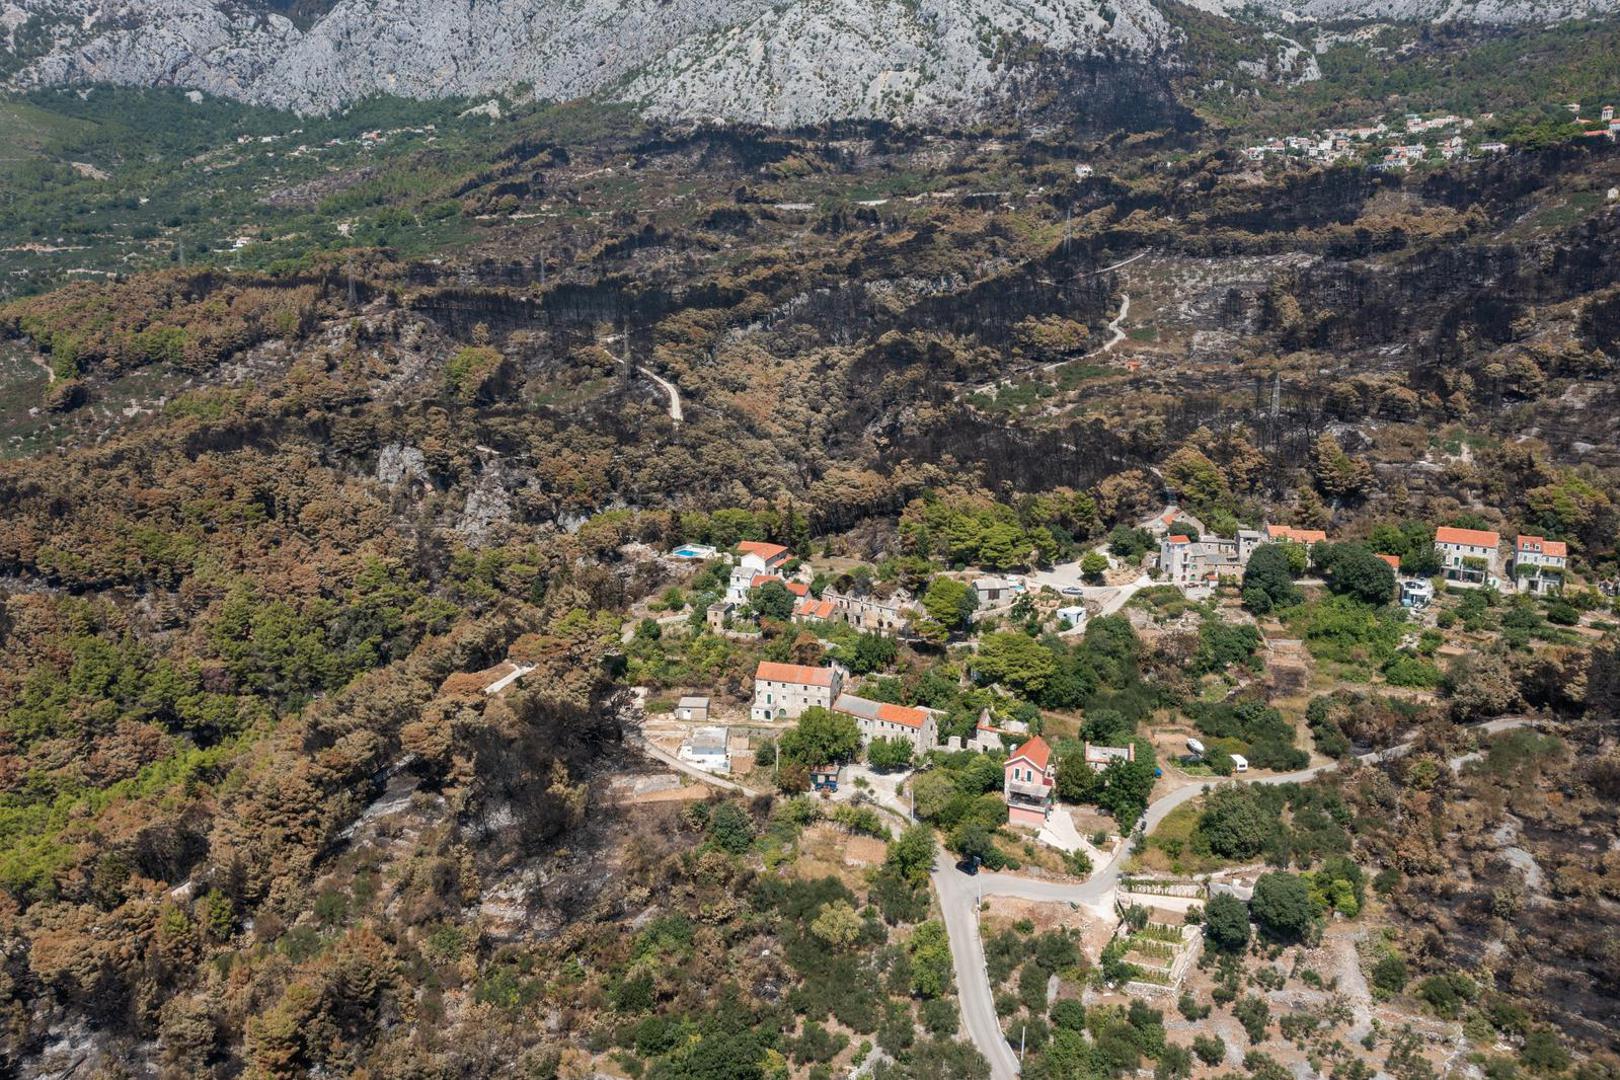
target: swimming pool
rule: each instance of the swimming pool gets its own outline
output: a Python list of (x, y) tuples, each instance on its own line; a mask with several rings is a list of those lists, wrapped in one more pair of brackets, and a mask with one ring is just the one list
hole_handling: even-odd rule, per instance
[(716, 549), (703, 545), (684, 545), (675, 549), (672, 553), (674, 557), (684, 559), (701, 559), (711, 557), (716, 554)]

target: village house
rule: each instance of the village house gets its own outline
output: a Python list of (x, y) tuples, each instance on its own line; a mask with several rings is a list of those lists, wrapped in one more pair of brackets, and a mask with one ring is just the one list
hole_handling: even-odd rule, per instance
[(684, 696), (679, 699), (675, 711), (675, 715), (678, 720), (702, 724), (707, 722), (710, 708), (710, 699), (706, 696)]
[(1170, 535), (1161, 542), (1160, 567), (1168, 582), (1183, 589), (1213, 584), (1221, 578), (1240, 578), (1255, 548), (1266, 541), (1266, 535), (1254, 530), (1239, 530), (1235, 538), (1212, 536), (1195, 541), (1183, 534)]
[(1004, 798), (1008, 807), (1008, 824), (1039, 828), (1044, 826), (1055, 796), (1055, 763), (1050, 746), (1040, 736), (1036, 736), (1015, 749), (1004, 764)]
[(1499, 534), (1493, 531), (1458, 528), (1442, 526), (1436, 529), (1434, 543), (1441, 560), (1443, 576), (1449, 581), (1464, 585), (1500, 585), (1498, 563)]
[(1540, 536), (1520, 534), (1516, 539), (1513, 571), (1518, 587), (1539, 595), (1561, 591), (1567, 564), (1567, 546), (1566, 542), (1549, 540)]
[(719, 773), (730, 772), (728, 732), (725, 727), (698, 727), (681, 746), (679, 753), (680, 758), (707, 771)]
[(966, 749), (982, 752), (1000, 752), (1005, 748), (1003, 737), (1014, 738), (1022, 738), (1028, 734), (1028, 725), (1022, 721), (1009, 719), (997, 722), (987, 708), (982, 708), (976, 724), (974, 734), (967, 744)]
[(1057, 608), (1055, 616), (1059, 623), (1071, 630), (1083, 629), (1087, 622), (1088, 616), (1086, 608), (1082, 605), (1070, 605)]
[(706, 625), (712, 630), (718, 632), (725, 628), (728, 620), (734, 615), (738, 607), (738, 603), (728, 600), (722, 600), (711, 604), (706, 608), (705, 619)]
[(809, 593), (809, 586), (806, 582), (785, 579), (779, 574), (755, 574), (751, 580), (748, 587), (750, 591), (761, 587), (767, 583), (773, 581), (780, 583), (794, 596), (801, 599), (807, 597)]
[(791, 559), (791, 552), (784, 546), (756, 541), (744, 541), (737, 544), (738, 558), (730, 574), (726, 599), (739, 604), (745, 601), (756, 577), (773, 574), (780, 576), (779, 570)]
[(1266, 539), (1276, 542), (1283, 541), (1298, 543), (1308, 547), (1317, 543), (1326, 542), (1327, 538), (1325, 531), (1312, 529), (1301, 529), (1286, 525), (1266, 524), (1265, 529)]
[(1434, 587), (1429, 580), (1417, 578), (1405, 578), (1400, 581), (1400, 602), (1403, 607), (1416, 610), (1426, 607), (1434, 599)]
[(1083, 759), (1086, 765), (1095, 772), (1103, 772), (1116, 761), (1134, 762), (1135, 758), (1135, 745), (1131, 744), (1124, 747), (1113, 747), (1097, 745), (1086, 742), (1083, 745)]
[(750, 712), (751, 718), (758, 721), (797, 719), (810, 707), (831, 708), (841, 689), (847, 671), (837, 664), (821, 667), (761, 661), (756, 671), (754, 700)]
[(853, 717), (860, 731), (863, 746), (868, 745), (876, 738), (905, 739), (919, 756), (933, 749), (937, 744), (937, 722), (931, 710), (873, 701), (847, 693), (837, 696), (832, 710)]
[(813, 596), (806, 596), (797, 603), (793, 612), (793, 617), (799, 620), (815, 623), (824, 623), (832, 620), (836, 610), (835, 604), (830, 600), (817, 598)]
[(897, 633), (906, 623), (906, 611), (911, 607), (913, 599), (910, 593), (902, 588), (885, 597), (872, 593), (859, 595), (828, 589), (823, 593), (823, 600), (832, 602), (833, 617), (861, 631), (887, 635)]
[(972, 583), (978, 605), (983, 609), (993, 609), (1012, 604), (1016, 595), (1015, 586), (1009, 581), (996, 577), (986, 577), (978, 578)]

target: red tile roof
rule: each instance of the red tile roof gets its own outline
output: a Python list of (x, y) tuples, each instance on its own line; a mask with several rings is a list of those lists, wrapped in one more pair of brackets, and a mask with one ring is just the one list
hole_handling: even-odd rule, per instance
[(1378, 553), (1377, 557), (1384, 561), (1394, 569), (1398, 571), (1400, 567), (1400, 559), (1397, 555), (1382, 553)]
[(1567, 543), (1560, 541), (1552, 541), (1539, 536), (1520, 534), (1517, 539), (1516, 545), (1519, 552), (1532, 551), (1539, 549), (1540, 554), (1552, 557), (1567, 558)]
[(758, 588), (767, 582), (774, 581), (782, 583), (787, 590), (794, 595), (802, 598), (808, 594), (809, 585), (805, 583), (796, 581), (786, 581), (778, 574), (757, 574), (751, 579), (750, 588)]
[(1168, 542), (1172, 544), (1186, 544), (1190, 543), (1190, 539), (1188, 536), (1179, 534), (1168, 537)]
[(1007, 760), (1008, 766), (1015, 760), (1023, 758), (1035, 765), (1037, 769), (1043, 771), (1047, 768), (1050, 761), (1051, 751), (1050, 746), (1040, 736), (1036, 736), (1014, 750)]
[(1434, 541), (1438, 544), (1449, 544), (1484, 547), (1493, 549), (1499, 546), (1500, 540), (1499, 534), (1493, 531), (1458, 528), (1441, 526), (1436, 529)]
[(878, 709), (878, 719), (921, 730), (929, 718), (927, 710), (886, 703), (882, 703)]
[(1328, 539), (1325, 531), (1312, 529), (1298, 529), (1291, 526), (1267, 524), (1265, 528), (1269, 537), (1274, 540), (1282, 539), (1304, 544), (1311, 544), (1324, 542)]
[(794, 612), (795, 616), (823, 619), (830, 619), (835, 609), (834, 603), (829, 600), (818, 600), (812, 597), (805, 597), (795, 608)]
[(736, 548), (743, 554), (756, 554), (769, 563), (776, 561), (789, 553), (788, 549), (780, 545), (762, 542), (750, 541), (741, 541)]
[(805, 685), (831, 687), (833, 679), (833, 672), (831, 668), (761, 661), (756, 671), (756, 680), (761, 680)]

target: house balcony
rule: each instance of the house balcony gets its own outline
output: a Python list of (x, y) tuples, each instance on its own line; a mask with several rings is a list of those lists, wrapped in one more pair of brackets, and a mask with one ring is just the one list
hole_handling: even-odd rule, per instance
[(1048, 784), (1037, 782), (1005, 781), (1004, 793), (1009, 802), (1020, 802), (1032, 805), (1040, 805), (1050, 801), (1054, 788)]

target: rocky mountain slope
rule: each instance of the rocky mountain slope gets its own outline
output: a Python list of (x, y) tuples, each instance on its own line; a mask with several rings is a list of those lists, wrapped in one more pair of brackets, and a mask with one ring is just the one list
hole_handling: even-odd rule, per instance
[[(1014, 96), (1033, 58), (1156, 57), (1175, 50), (1182, 40), (1165, 0), (822, 0), (775, 4), (762, 0), (501, 0), (343, 0), (301, 5), (233, 0), (7, 0), (0, 8), (0, 70), (13, 86), (93, 83), (180, 86), (301, 112), (326, 112), (375, 93), (425, 98), (524, 90), (558, 101), (596, 94), (634, 103), (649, 115), (793, 125), (838, 118), (965, 119)], [(1198, 7), (1235, 14), (1258, 11), (1286, 19), (1401, 18), (1515, 22), (1572, 18), (1620, 11), (1620, 0), (1271, 0), (1259, 5), (1203, 0)]]

